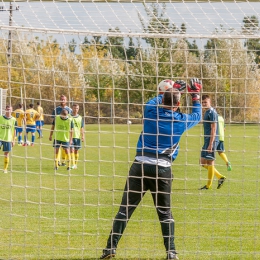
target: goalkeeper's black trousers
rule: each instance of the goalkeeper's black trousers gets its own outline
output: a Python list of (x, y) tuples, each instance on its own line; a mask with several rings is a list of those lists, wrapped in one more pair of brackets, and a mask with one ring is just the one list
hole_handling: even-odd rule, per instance
[(119, 241), (131, 216), (145, 194), (147, 190), (150, 190), (160, 223), (166, 252), (175, 251), (174, 236), (174, 220), (170, 209), (171, 203), (171, 191), (173, 175), (172, 177), (171, 167), (165, 167), (154, 165), (144, 164), (135, 160), (130, 169), (124, 190), (121, 204), (118, 212), (113, 222), (113, 226), (108, 239), (106, 249), (116, 249)]

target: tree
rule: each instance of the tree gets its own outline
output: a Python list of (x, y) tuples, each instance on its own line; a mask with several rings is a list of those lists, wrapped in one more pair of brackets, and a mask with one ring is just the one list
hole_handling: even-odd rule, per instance
[(215, 102), (219, 112), (226, 118), (231, 121), (245, 122), (251, 122), (259, 120), (258, 117), (258, 110), (260, 103), (260, 101), (254, 97), (259, 96), (259, 90), (257, 80), (259, 73), (255, 64), (253, 55), (247, 55), (247, 50), (243, 48), (243, 43), (237, 39), (209, 39), (205, 47), (205, 55), (203, 65), (202, 67), (204, 79), (203, 84), (203, 92), (214, 93)]
[[(252, 15), (253, 16), (248, 16), (244, 17), (243, 21), (244, 25), (242, 27), (242, 33), (246, 34), (247, 35), (257, 35), (260, 30), (258, 18), (256, 16)], [(260, 68), (260, 40), (259, 37), (255, 37), (257, 38), (249, 39), (245, 40), (245, 42), (244, 46), (247, 47), (248, 51), (254, 54), (255, 58), (255, 62), (259, 65)]]
[[(105, 46), (104, 46), (111, 54), (115, 59), (120, 59), (124, 60), (126, 59), (126, 55), (124, 45), (124, 38), (122, 37), (110, 36), (109, 35), (105, 41)], [(115, 29), (111, 29), (110, 27), (109, 32), (121, 33), (120, 32), (120, 30), (117, 26)]]
[(77, 46), (77, 43), (74, 38), (69, 42), (69, 43), (68, 47), (70, 52), (76, 53), (75, 52)]

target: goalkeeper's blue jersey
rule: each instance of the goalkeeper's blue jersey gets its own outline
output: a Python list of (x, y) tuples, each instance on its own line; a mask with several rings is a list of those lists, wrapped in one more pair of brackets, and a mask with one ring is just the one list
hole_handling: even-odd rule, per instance
[(163, 95), (159, 95), (159, 96), (152, 99), (147, 102), (144, 109), (143, 130), (140, 135), (137, 144), (137, 155), (152, 155), (158, 158), (166, 158), (171, 160), (169, 161), (174, 161), (178, 154), (179, 150), (179, 142), (182, 134), (187, 130), (193, 127), (198, 124), (201, 120), (201, 104), (197, 101), (193, 103), (192, 112), (191, 114), (186, 114), (175, 111), (165, 109), (162, 105), (161, 107)]

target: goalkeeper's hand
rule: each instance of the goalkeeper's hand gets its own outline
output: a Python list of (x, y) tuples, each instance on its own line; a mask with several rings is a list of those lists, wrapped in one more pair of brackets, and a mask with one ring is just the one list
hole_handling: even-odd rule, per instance
[(180, 92), (184, 90), (186, 87), (187, 86), (185, 81), (181, 80), (178, 80), (174, 82), (173, 87), (174, 88), (180, 91)]
[(193, 102), (194, 101), (196, 101), (200, 99), (200, 92), (202, 88), (202, 84), (201, 80), (200, 80), (197, 78), (192, 78), (190, 81), (190, 87), (188, 84), (188, 92), (191, 94)]

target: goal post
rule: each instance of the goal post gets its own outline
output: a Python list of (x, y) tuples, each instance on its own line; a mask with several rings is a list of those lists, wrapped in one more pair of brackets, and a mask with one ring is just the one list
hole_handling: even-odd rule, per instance
[(7, 89), (4, 89), (0, 88), (0, 115), (3, 115), (5, 112), (6, 103), (7, 95)]
[[(180, 259), (260, 259), (259, 190), (260, 144), (259, 140), (260, 78), (260, 10), (258, 1), (245, 0), (235, 1), (190, 1), (114, 0), (55, 1), (13, 1), (10, 11), (10, 2), (2, 1), (0, 8), (0, 115), (4, 114), (5, 104), (10, 103), (15, 110), (21, 103), (25, 111), (31, 103), (35, 108), (38, 101), (44, 110), (43, 138), (39, 138), (36, 132), (35, 146), (14, 146), (11, 151), (7, 175), (2, 172), (4, 165), (4, 152), (0, 149), (0, 238), (0, 259), (99, 259), (111, 229), (113, 220), (119, 208), (127, 175), (136, 153), (136, 144), (142, 129), (144, 103), (158, 94), (157, 85), (164, 79), (189, 81), (193, 76), (203, 81), (202, 93), (210, 96), (214, 107), (225, 120), (225, 152), (232, 165), (232, 171), (227, 171), (226, 163), (216, 154), (215, 168), (227, 178), (222, 188), (217, 190), (217, 179), (214, 179), (212, 189), (203, 191), (197, 190), (207, 182), (207, 171), (199, 165), (200, 152), (204, 142), (202, 123), (182, 135), (179, 155), (171, 167), (174, 175), (171, 198), (171, 206), (175, 221), (175, 244)], [(165, 252), (158, 217), (154, 208), (152, 198), (148, 192), (134, 213), (118, 246), (116, 259), (165, 259)], [(64, 166), (54, 169), (55, 158), (53, 144), (49, 139), (53, 118), (53, 109), (61, 104), (61, 95), (66, 95), (68, 107), (79, 104), (79, 113), (84, 119), (84, 141), (79, 152), (77, 169), (68, 170)], [(181, 112), (188, 114), (191, 110), (190, 94), (184, 91), (181, 97)]]

